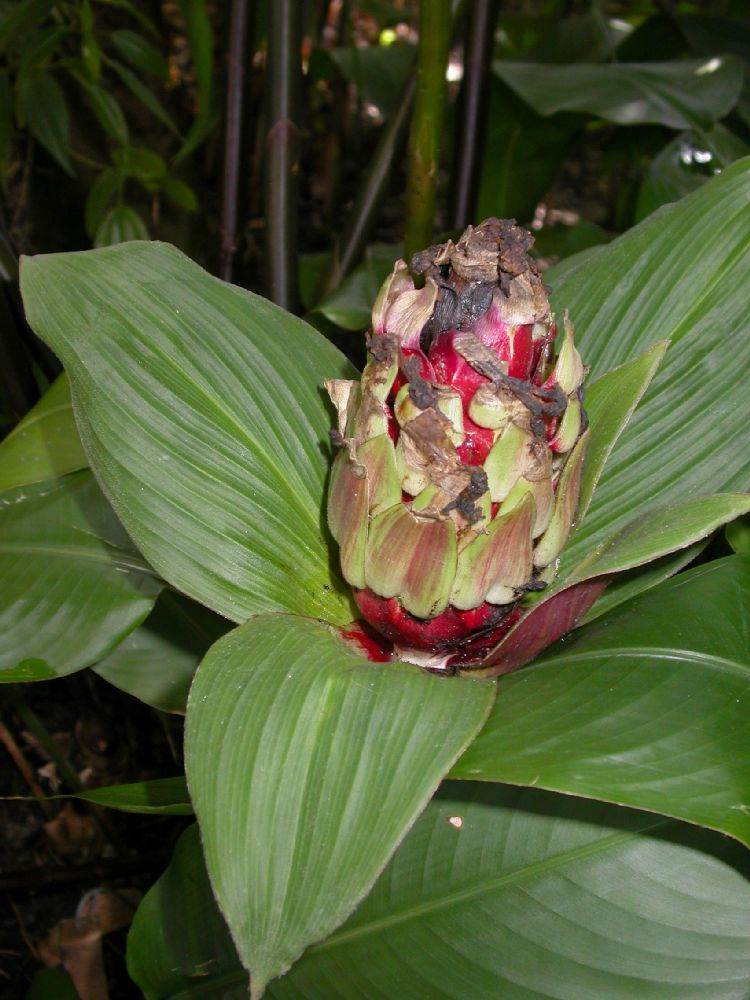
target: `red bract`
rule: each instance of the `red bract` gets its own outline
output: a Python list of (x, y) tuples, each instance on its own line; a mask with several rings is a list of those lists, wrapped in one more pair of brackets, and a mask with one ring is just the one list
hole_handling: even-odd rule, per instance
[(543, 284), (529, 252), (531, 236), (512, 222), (492, 220), (466, 230), (458, 242), (435, 246), (412, 258), (411, 271), (425, 282), (418, 288), (404, 262), (398, 262), (375, 302), (367, 365), (360, 383), (338, 380), (326, 384), (339, 415), (334, 440), (341, 448), (333, 469), (328, 508), (329, 523), (340, 548), (341, 565), (364, 619), (395, 647), (396, 654), (432, 669), (480, 660), (519, 618), (519, 603), (525, 594), (549, 584), (575, 514), (586, 437), (580, 396), (584, 371), (567, 318), (557, 359), (551, 353), (556, 330)]

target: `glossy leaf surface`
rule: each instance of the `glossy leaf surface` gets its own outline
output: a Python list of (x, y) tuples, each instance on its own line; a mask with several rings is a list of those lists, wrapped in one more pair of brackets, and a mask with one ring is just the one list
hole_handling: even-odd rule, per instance
[(329, 459), (328, 430), (333, 420), (320, 389), (325, 378), (354, 374), (345, 359), (312, 328), (262, 299), (214, 279), (171, 246), (136, 242), (99, 251), (30, 258), (23, 265), (23, 290), (30, 322), (61, 357), (72, 380), (83, 442), (118, 515), (149, 560), (176, 587), (235, 622), (263, 610), (287, 610), (343, 623), (352, 619), (348, 597), (337, 591), (321, 515)]
[(567, 308), (574, 323), (579, 351), (592, 370), (590, 380), (638, 355), (659, 340), (669, 339), (671, 345), (654, 379), (613, 450), (584, 519), (563, 553), (561, 573), (566, 574), (596, 545), (648, 510), (719, 492), (750, 488), (750, 424), (736, 420), (746, 405), (746, 386), (750, 373), (750, 354), (739, 347), (748, 329), (744, 290), (750, 278), (750, 160), (737, 162), (692, 195), (669, 208), (661, 210), (617, 240), (575, 265), (571, 260), (556, 281), (555, 269), (547, 273), (554, 290), (552, 301), (557, 311)]
[(51, 479), (84, 468), (88, 463), (80, 442), (73, 415), (67, 376), (62, 374), (39, 401), (0, 444), (0, 491)]
[(213, 886), (244, 962), (251, 972), (254, 997), (259, 997), (267, 981), (285, 971), (309, 944), (326, 936), (347, 917), (364, 896), (452, 763), (480, 729), (494, 697), (494, 685), (485, 682), (432, 676), (409, 664), (370, 664), (325, 624), (281, 615), (259, 616), (215, 644), (199, 669), (192, 687), (187, 713), (186, 764), (190, 792), (198, 818)]
[(102, 658), (147, 616), (163, 584), (134, 547), (88, 470), (59, 479), (0, 494), (0, 632), (4, 636), (0, 656), (0, 682), (49, 678), (75, 672)]
[(606, 65), (592, 64), (549, 65), (541, 63), (500, 61), (493, 62), (493, 70), (540, 114), (551, 115), (562, 111), (592, 114), (621, 125), (653, 123), (676, 129), (707, 128), (728, 113), (737, 101), (742, 87), (743, 71), (739, 60), (731, 56), (717, 56), (709, 59), (686, 60), (633, 64), (614, 63)]
[(732, 557), (694, 569), (657, 587), (569, 636), (529, 667), (501, 681), (497, 704), (484, 730), (452, 771), (455, 776), (537, 786), (611, 801), (668, 814), (730, 834), (750, 845), (750, 686), (750, 560)]
[(76, 798), (121, 811), (143, 814), (189, 815), (193, 812), (185, 780), (182, 776), (126, 784), (101, 787), (79, 793)]
[[(745, 852), (715, 835), (641, 813), (543, 792), (472, 783), (447, 783), (421, 816), (368, 897), (349, 921), (326, 941), (312, 947), (284, 978), (270, 982), (267, 995), (275, 1000), (393, 1000), (581, 1000), (744, 1000), (750, 987), (750, 934), (746, 925), (750, 896)], [(128, 940), (129, 967), (148, 1000), (173, 997), (239, 999), (247, 989), (245, 976), (228, 948), (228, 938), (202, 872), (198, 839), (190, 831), (183, 836), (173, 863), (141, 904)]]
[(184, 713), (190, 684), (201, 660), (213, 642), (231, 627), (230, 623), (202, 606), (167, 589), (162, 593), (149, 617), (107, 656), (93, 667), (94, 671), (116, 687), (162, 711)]
[(194, 825), (184, 832), (177, 843), (172, 861), (166, 871), (144, 897), (135, 915), (128, 936), (128, 972), (148, 1000), (181, 996), (209, 1000), (248, 1000), (247, 974), (242, 970), (228, 931), (213, 897), (202, 856), (198, 828)]

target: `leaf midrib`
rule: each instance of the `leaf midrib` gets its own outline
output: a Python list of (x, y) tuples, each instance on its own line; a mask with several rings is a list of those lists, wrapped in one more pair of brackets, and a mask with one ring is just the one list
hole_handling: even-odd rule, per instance
[(2, 444), (6, 444), (18, 436), (26, 432), (31, 428), (53, 416), (65, 410), (72, 410), (72, 406), (70, 402), (66, 402), (47, 409), (37, 414), (29, 414), (25, 419), (9, 432), (7, 436), (3, 439)]
[(361, 926), (335, 933), (325, 940), (309, 948), (306, 954), (324, 951), (350, 941), (409, 921), (418, 917), (429, 915), (498, 890), (506, 886), (522, 882), (543, 874), (565, 864), (592, 856), (605, 850), (613, 849), (633, 840), (645, 833), (660, 829), (675, 821), (671, 819), (660, 818), (643, 824), (635, 830), (608, 836), (524, 867), (442, 895), (438, 898), (403, 909), (397, 913), (373, 919)]
[[(589, 844), (578, 847), (516, 870), (442, 896), (438, 899), (402, 909), (398, 913), (370, 920), (366, 923), (347, 931), (336, 932), (320, 943), (313, 945), (305, 952), (305, 956), (328, 950), (349, 942), (399, 925), (419, 917), (426, 916), (455, 905), (487, 894), (507, 886), (522, 882), (568, 863), (589, 857), (607, 850), (614, 849), (637, 838), (643, 834), (665, 828), (675, 821), (670, 818), (662, 818), (645, 823), (635, 830), (608, 836)], [(248, 974), (243, 968), (193, 985), (170, 996), (170, 1000), (185, 1000), (214, 991), (209, 995), (214, 995), (217, 987), (245, 981)]]
[(85, 560), (122, 569), (136, 571), (159, 579), (158, 574), (144, 561), (116, 549), (109, 549), (109, 551), (95, 551), (84, 546), (70, 545), (49, 545), (21, 542), (1, 542), (0, 547), (0, 555), (7, 554), (25, 554), (35, 556), (49, 556), (75, 560)]
[(597, 649), (587, 650), (577, 653), (573, 650), (533, 665), (527, 672), (542, 670), (546, 667), (572, 665), (588, 660), (600, 661), (604, 657), (611, 659), (622, 659), (639, 658), (649, 660), (681, 661), (705, 666), (740, 677), (746, 682), (750, 682), (750, 669), (738, 661), (705, 652), (668, 647), (644, 646), (615, 647), (609, 648), (605, 646)]

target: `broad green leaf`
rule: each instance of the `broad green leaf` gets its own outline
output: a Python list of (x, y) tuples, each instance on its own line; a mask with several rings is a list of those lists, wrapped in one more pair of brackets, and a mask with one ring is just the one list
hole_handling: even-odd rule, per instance
[(84, 445), (119, 516), (149, 562), (177, 588), (235, 622), (261, 611), (287, 610), (344, 624), (352, 618), (348, 596), (339, 591), (321, 521), (329, 454), (327, 440), (332, 417), (320, 388), (325, 378), (350, 377), (355, 373), (339, 352), (310, 327), (262, 299), (214, 279), (169, 245), (138, 243), (89, 252), (27, 259), (23, 267), (23, 291), (30, 323), (60, 356), (72, 379)]
[(283, 973), (308, 945), (325, 937), (350, 914), (366, 893), (452, 763), (480, 729), (494, 698), (494, 686), (485, 682), (433, 676), (410, 664), (366, 662), (326, 624), (289, 616), (258, 616), (216, 643), (198, 670), (189, 699), (186, 733), (186, 770), (214, 889), (246, 968), (250, 969), (253, 1000), (260, 997), (268, 980)]
[(93, 238), (109, 209), (113, 200), (121, 193), (124, 182), (124, 175), (119, 167), (108, 167), (101, 172), (90, 188), (86, 199), (85, 210), (85, 225), (87, 234)]
[(590, 380), (636, 356), (657, 341), (667, 339), (671, 344), (662, 365), (611, 453), (587, 513), (563, 553), (561, 573), (566, 574), (596, 546), (653, 508), (670, 506), (718, 492), (747, 489), (750, 484), (750, 424), (737, 418), (746, 409), (750, 354), (740, 348), (748, 325), (744, 289), (750, 282), (750, 158), (736, 162), (689, 197), (658, 212), (608, 246), (577, 262), (573, 257), (558, 279), (553, 268), (544, 277), (555, 289), (551, 300), (558, 313), (568, 308), (583, 361), (592, 368)]
[(599, 544), (579, 563), (565, 579), (566, 583), (627, 570), (693, 544), (728, 522), (750, 510), (750, 494), (719, 494), (712, 497), (691, 499), (657, 508), (651, 508)]
[(618, 573), (611, 580), (604, 591), (597, 599), (589, 611), (579, 619), (579, 625), (591, 621), (628, 600), (668, 579), (691, 563), (706, 547), (709, 539), (703, 539), (693, 545), (661, 557), (644, 565)]
[(78, 793), (74, 798), (121, 811), (142, 814), (188, 815), (192, 814), (192, 807), (187, 790), (185, 779), (181, 776), (133, 783), (102, 787)]
[(581, 479), (577, 517), (578, 522), (583, 519), (607, 460), (619, 437), (656, 372), (668, 347), (668, 342), (660, 341), (640, 356), (603, 375), (587, 388), (585, 398), (585, 407), (590, 427), (585, 461)]
[(750, 560), (731, 557), (693, 569), (651, 590), (568, 637), (525, 670), (502, 680), (496, 708), (485, 728), (454, 769), (453, 776), (535, 786), (612, 801), (664, 813), (728, 833), (750, 846), (750, 625)]
[(56, 79), (48, 72), (40, 70), (31, 73), (25, 77), (19, 86), (18, 105), (23, 121), (28, 127), (32, 135), (50, 154), (67, 173), (72, 175), (73, 171), (70, 153), (69, 117), (67, 104), (62, 90)]
[(589, 12), (582, 14), (567, 14), (561, 17), (559, 13), (541, 15), (537, 12), (511, 13), (505, 9), (501, 10), (499, 36), (496, 40), (495, 52), (503, 57), (548, 63), (598, 62), (612, 59), (614, 48), (632, 31), (631, 26), (622, 20), (606, 18), (599, 8), (593, 7)]
[(116, 205), (107, 212), (97, 227), (93, 237), (94, 246), (100, 248), (128, 242), (134, 240), (147, 240), (150, 235), (140, 215), (132, 208), (126, 205)]
[(128, 972), (147, 1000), (158, 1000), (178, 996), (208, 1000), (248, 1000), (248, 978), (241, 966), (230, 935), (212, 893), (202, 854), (197, 826), (193, 825), (184, 832), (178, 841), (170, 865), (140, 903), (128, 934), (127, 955)]
[(748, 153), (748, 145), (718, 123), (714, 128), (698, 137), (691, 132), (682, 133), (670, 142), (650, 163), (639, 192), (636, 213), (637, 219), (642, 219), (664, 204), (675, 201), (702, 186), (709, 178), (735, 160)]
[(110, 39), (118, 53), (134, 67), (142, 72), (152, 74), (165, 80), (168, 76), (168, 65), (164, 56), (154, 45), (141, 35), (128, 29), (119, 29), (110, 33)]
[(192, 188), (182, 181), (168, 176), (163, 183), (163, 190), (168, 199), (181, 208), (188, 212), (196, 212), (199, 206), (196, 195)]
[(394, 44), (389, 46), (350, 46), (331, 49), (328, 53), (339, 69), (355, 86), (361, 100), (375, 106), (385, 118), (392, 113), (399, 104), (409, 71), (414, 63), (416, 47), (410, 44)]
[(544, 225), (540, 231), (534, 233), (535, 240), (533, 250), (535, 256), (545, 259), (551, 263), (588, 249), (610, 242), (613, 235), (594, 223), (582, 218), (571, 225), (562, 224)]
[(145, 108), (176, 136), (180, 138), (180, 132), (171, 117), (149, 87), (144, 84), (139, 78), (126, 67), (117, 61), (108, 59), (107, 64), (118, 76), (122, 82)]
[[(267, 995), (275, 1000), (427, 1000), (745, 1000), (750, 989), (750, 935), (746, 918), (750, 902), (745, 851), (717, 835), (633, 811), (533, 790), (452, 781), (445, 785), (423, 813), (370, 894), (347, 923), (325, 941), (311, 947), (287, 975), (270, 983)], [(148, 1000), (207, 998), (241, 1000), (247, 982), (235, 959), (204, 875), (197, 836), (190, 830), (180, 840), (173, 862), (140, 904), (128, 940), (128, 968)]]
[(135, 549), (87, 470), (60, 479), (0, 493), (0, 632), (4, 637), (0, 653), (0, 682), (43, 678), (73, 673), (101, 659), (147, 616), (163, 584)]
[(726, 537), (733, 550), (742, 555), (750, 555), (750, 516), (745, 516), (729, 524), (726, 529)]
[(743, 71), (740, 61), (731, 55), (659, 63), (550, 65), (499, 60), (493, 63), (493, 70), (540, 115), (551, 115), (562, 111), (592, 114), (621, 125), (653, 123), (676, 129), (707, 128), (730, 111), (738, 99), (742, 87)]
[(113, 151), (112, 156), (113, 163), (118, 167), (128, 176), (145, 183), (161, 183), (166, 176), (167, 168), (164, 159), (157, 153), (147, 148), (127, 146)]
[(86, 89), (86, 93), (91, 109), (102, 127), (111, 139), (122, 145), (127, 144), (129, 135), (127, 123), (119, 103), (109, 92), (100, 86), (89, 85)]
[(39, 401), (0, 444), (0, 491), (52, 479), (86, 467), (88, 463), (80, 442), (73, 415), (68, 377), (62, 374)]
[(199, 604), (170, 591), (163, 591), (149, 617), (107, 656), (93, 667), (94, 671), (113, 685), (162, 711), (184, 713), (190, 684), (200, 662), (213, 642), (228, 630), (230, 623)]
[[(660, 508), (651, 508), (593, 548), (584, 559), (570, 570), (561, 572), (557, 580), (539, 595), (533, 595), (526, 604), (527, 612), (483, 661), (478, 669), (481, 676), (498, 676), (531, 662), (543, 649), (576, 627), (591, 610), (596, 600), (602, 597), (610, 575), (625, 572), (653, 561), (660, 561), (657, 572), (675, 572), (685, 563), (676, 558), (664, 560), (670, 553), (686, 549), (692, 557), (699, 542), (712, 532), (750, 508), (750, 494), (721, 494), (713, 497), (687, 500)], [(638, 593), (643, 582), (630, 578), (633, 592)]]
[(489, 102), (479, 180), (477, 208), (475, 222), (490, 216), (516, 217), (523, 222), (530, 222), (537, 205), (551, 185), (585, 120), (580, 115), (558, 115), (549, 120), (539, 115), (501, 80), (493, 76), (489, 82)]
[(382, 284), (393, 268), (395, 261), (404, 253), (401, 245), (378, 244), (367, 247), (364, 261), (329, 295), (321, 302), (315, 306), (315, 312), (320, 312), (333, 323), (345, 329), (357, 331), (365, 329), (370, 326), (372, 307)]

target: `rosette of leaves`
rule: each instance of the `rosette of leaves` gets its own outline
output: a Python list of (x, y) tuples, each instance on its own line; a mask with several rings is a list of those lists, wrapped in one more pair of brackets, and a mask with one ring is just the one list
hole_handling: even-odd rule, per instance
[[(68, 569), (107, 561), (159, 578), (237, 625), (208, 649), (194, 678), (187, 708), (186, 763), (189, 791), (200, 829), (144, 904), (130, 945), (130, 968), (147, 997), (245, 994), (279, 996), (553, 996), (737, 998), (750, 989), (750, 900), (740, 858), (711, 829), (750, 843), (747, 720), (747, 563), (736, 555), (669, 580), (713, 530), (748, 509), (748, 436), (742, 413), (750, 364), (744, 296), (750, 269), (750, 228), (738, 206), (750, 200), (750, 164), (742, 160), (690, 196), (599, 251), (546, 276), (558, 315), (568, 308), (588, 367), (585, 402), (590, 424), (575, 524), (552, 583), (521, 601), (519, 619), (484, 661), (483, 674), (500, 673), (530, 659), (584, 616), (591, 622), (508, 678), (437, 677), (408, 662), (370, 662), (350, 638), (357, 615), (324, 520), (332, 412), (322, 389), (325, 378), (356, 379), (347, 361), (309, 326), (250, 294), (217, 281), (170, 247), (145, 242), (25, 261), (23, 291), (30, 323), (61, 357), (70, 378), (78, 432), (97, 480), (140, 554), (137, 558), (122, 535), (103, 529), (94, 557), (75, 543), (90, 538), (85, 519), (58, 543), (61, 508), (48, 506), (91, 474), (81, 470), (56, 479), (56, 494), (17, 487), (0, 508), (4, 619), (50, 611), (25, 632), (27, 663), (55, 664), (54, 632), (111, 628), (98, 649), (113, 649), (138, 627), (147, 607), (113, 623), (76, 607), (75, 587), (49, 587), (25, 604), (24, 560), (58, 550)], [(29, 511), (23, 538), (15, 533), (23, 510)], [(462, 783), (435, 788), (449, 772)], [(208, 884), (220, 910), (209, 912)]]

